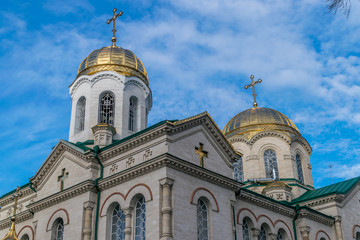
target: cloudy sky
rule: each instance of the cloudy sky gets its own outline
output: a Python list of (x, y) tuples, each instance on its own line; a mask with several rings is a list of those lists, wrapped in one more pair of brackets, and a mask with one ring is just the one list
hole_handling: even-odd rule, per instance
[(313, 148), (311, 160), (315, 187), (319, 187), (360, 175), (360, 17), (360, 1), (353, 0), (351, 15), (347, 18), (340, 13), (336, 15), (328, 12), (325, 0), (195, 0), (123, 1), (105, 0), (101, 1), (71, 0), (15, 1), (3, 0), (0, 5), (0, 78), (2, 89), (0, 96), (1, 115), (0, 120), (0, 195), (28, 182), (60, 139), (67, 139), (70, 119), (71, 101), (67, 88), (76, 77), (79, 64), (93, 50), (111, 44), (111, 26), (106, 24), (106, 20), (112, 16), (112, 9), (116, 7), (124, 12), (118, 27), (118, 45), (131, 50), (142, 60), (148, 71), (154, 102), (149, 118), (150, 125), (165, 119), (180, 119), (205, 111), (209, 112), (221, 128), (236, 114), (252, 106), (251, 92), (242, 87), (249, 82), (250, 73), (264, 81), (257, 89), (259, 106), (279, 110), (292, 119)]

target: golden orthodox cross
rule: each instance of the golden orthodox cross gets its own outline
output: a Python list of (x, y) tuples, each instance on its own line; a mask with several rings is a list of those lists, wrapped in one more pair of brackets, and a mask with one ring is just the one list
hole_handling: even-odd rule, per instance
[(200, 159), (200, 166), (203, 167), (204, 167), (204, 157), (208, 157), (208, 153), (207, 151), (203, 151), (203, 144), (201, 143), (199, 143), (199, 147), (195, 147), (195, 153), (199, 155)]
[(112, 33), (113, 31), (113, 36), (111, 40), (112, 40), (112, 47), (116, 46), (116, 44), (115, 44), (117, 39), (116, 38), (115, 34), (117, 30), (116, 29), (116, 20), (120, 15), (121, 17), (123, 13), (121, 10), (117, 15), (116, 13), (117, 9), (115, 8), (114, 7), (113, 13), (113, 17), (107, 21), (107, 24), (111, 24), (109, 23), (113, 22), (113, 28)]
[(68, 178), (69, 173), (67, 173), (69, 172), (65, 173), (65, 169), (66, 168), (62, 169), (62, 173), (59, 177), (58, 175), (58, 182), (61, 182), (60, 188), (61, 192), (64, 188), (64, 181), (67, 177)]
[(14, 207), (14, 211), (13, 215), (15, 218), (16, 214), (17, 208), (19, 196), (20, 198), (22, 195), (22, 193), (20, 191), (20, 187), (17, 187), (16, 191), (13, 195), (12, 193), (11, 199), (15, 200)]
[(256, 101), (256, 96), (257, 96), (255, 92), (255, 85), (262, 82), (262, 81), (263, 80), (259, 79), (256, 81), (254, 81), (254, 76), (252, 75), (250, 76), (251, 82), (251, 83), (247, 85), (245, 85), (245, 89), (249, 89), (247, 88), (252, 87), (252, 94), (254, 101), (253, 106), (255, 107), (259, 106), (258, 105)]

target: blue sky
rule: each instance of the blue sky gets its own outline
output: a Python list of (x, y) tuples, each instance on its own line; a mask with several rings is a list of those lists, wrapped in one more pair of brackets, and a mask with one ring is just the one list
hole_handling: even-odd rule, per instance
[[(0, 195), (28, 182), (60, 139), (67, 139), (70, 120), (71, 99), (67, 88), (75, 79), (80, 62), (93, 50), (111, 44), (111, 26), (106, 24), (106, 20), (112, 16), (112, 9), (116, 7), (124, 12), (118, 27), (118, 45), (131, 50), (143, 61), (149, 74), (150, 86), (153, 92), (153, 107), (149, 117), (150, 125), (165, 119), (180, 119), (208, 110), (221, 129), (236, 114), (252, 106), (251, 92), (244, 90), (243, 86), (248, 83), (250, 74), (264, 80), (257, 89), (259, 106), (272, 108), (282, 112), (292, 119), (313, 148), (311, 160), (315, 187), (319, 187), (360, 175), (360, 103), (360, 2), (353, 0), (350, 18), (340, 15), (334, 15), (328, 12), (325, 0), (277, 0), (234, 0), (120, 1), (84, 1), (80, 0), (16, 1), (5, 0), (0, 2), (0, 71), (2, 90), (0, 101), (2, 112), (0, 119)], [(329, 163), (334, 167), (330, 172)]]

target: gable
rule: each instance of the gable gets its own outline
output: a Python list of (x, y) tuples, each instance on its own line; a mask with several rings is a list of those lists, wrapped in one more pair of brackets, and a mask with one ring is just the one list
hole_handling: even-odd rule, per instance
[(61, 140), (55, 147), (33, 178), (29, 179), (35, 188), (40, 199), (48, 196), (92, 178), (91, 168), (97, 168), (97, 165), (93, 164), (90, 157), (86, 157), (84, 150), (76, 147), (72, 144), (63, 140)]
[[(175, 129), (173, 134), (169, 134), (168, 141), (168, 150), (169, 154), (190, 162), (195, 165), (201, 166), (203, 164), (204, 168), (233, 179), (233, 163), (240, 157), (228, 142), (211, 118), (207, 113), (203, 113), (191, 118), (172, 123)], [(201, 161), (201, 155), (203, 155), (203, 159)]]

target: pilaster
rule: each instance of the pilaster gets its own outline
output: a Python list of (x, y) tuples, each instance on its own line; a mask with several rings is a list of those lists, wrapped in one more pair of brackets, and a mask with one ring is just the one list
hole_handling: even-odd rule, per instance
[(160, 184), (162, 187), (162, 206), (161, 210), (162, 218), (162, 229), (161, 240), (171, 240), (173, 239), (172, 232), (172, 210), (171, 201), (173, 180), (169, 178), (164, 178), (160, 180), (159, 179)]
[(91, 240), (92, 230), (92, 215), (95, 204), (94, 202), (88, 201), (83, 204), (84, 210), (84, 222), (83, 227), (84, 225), (83, 234), (83, 239), (86, 240)]

